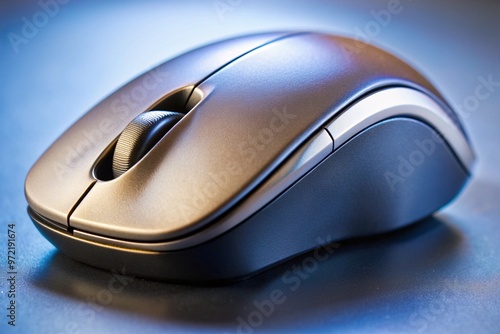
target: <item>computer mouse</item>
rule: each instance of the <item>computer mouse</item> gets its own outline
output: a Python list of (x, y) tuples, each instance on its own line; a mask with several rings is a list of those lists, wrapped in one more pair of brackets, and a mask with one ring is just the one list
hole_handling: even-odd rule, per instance
[(62, 252), (77, 260), (97, 267), (143, 277), (186, 283), (224, 282), (245, 278), (316, 248), (315, 254), (329, 243), (391, 231), (425, 218), (451, 201), (469, 179), (475, 158), (471, 146), (458, 117), (431, 83), (406, 63), (382, 49), (349, 38), (318, 33), (278, 32), (239, 37), (207, 45), (166, 62), (136, 78), (102, 101), (72, 125), (38, 160), (27, 175), (25, 187), (29, 215), (40, 232)]

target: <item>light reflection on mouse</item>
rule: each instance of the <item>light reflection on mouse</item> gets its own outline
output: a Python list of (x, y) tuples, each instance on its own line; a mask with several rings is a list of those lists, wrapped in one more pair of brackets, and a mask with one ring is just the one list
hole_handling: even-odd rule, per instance
[(25, 187), (30, 216), (44, 236), (65, 253), (80, 261), (106, 269), (126, 268), (131, 274), (183, 282), (205, 282), (232, 280), (247, 277), (324, 243), (383, 232), (407, 225), (431, 214), (453, 199), (469, 177), (474, 158), (472, 150), (458, 118), (431, 84), (408, 65), (388, 53), (368, 45), (359, 54), (346, 52), (356, 41), (341, 37), (310, 33), (270, 33), (237, 38), (205, 46), (167, 62), (137, 78), (104, 100), (80, 119), (47, 150), (28, 174)]

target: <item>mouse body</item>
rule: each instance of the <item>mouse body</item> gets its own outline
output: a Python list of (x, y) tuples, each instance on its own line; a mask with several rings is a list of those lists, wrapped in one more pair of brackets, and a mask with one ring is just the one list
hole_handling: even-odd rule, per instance
[(389, 231), (409, 224), (430, 215), (453, 199), (468, 180), (475, 156), (459, 119), (435, 88), (420, 74), (404, 62), (384, 51), (348, 38), (316, 33), (268, 33), (235, 38), (205, 46), (168, 61), (138, 77), (102, 101), (67, 130), (37, 161), (26, 178), (25, 189), (29, 215), (42, 234), (64, 253), (77, 260), (97, 267), (145, 277), (188, 283), (219, 282), (245, 278), (297, 255), (332, 242)]

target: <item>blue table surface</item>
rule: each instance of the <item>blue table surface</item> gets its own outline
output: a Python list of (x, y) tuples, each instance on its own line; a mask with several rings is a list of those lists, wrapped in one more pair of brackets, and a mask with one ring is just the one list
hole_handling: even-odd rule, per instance
[[(10, 3), (6, 1), (0, 5), (0, 129), (0, 190), (0, 333), (87, 333), (242, 332), (335, 332), (404, 333), (425, 332), (500, 333), (500, 109), (500, 1), (413, 1), (409, 0), (345, 1), (265, 1), (261, 0), (169, 1), (101, 1), (35, 0)], [(478, 158), (473, 177), (457, 199), (432, 217), (405, 229), (377, 237), (341, 243), (330, 257), (308, 273), (294, 273), (308, 255), (295, 259), (250, 279), (226, 286), (206, 287), (176, 285), (130, 277), (114, 289), (115, 275), (74, 261), (60, 253), (37, 232), (27, 215), (23, 187), (27, 171), (48, 146), (79, 117), (107, 95), (140, 73), (178, 54), (209, 42), (246, 33), (277, 30), (301, 30), (329, 32), (358, 38), (389, 50), (407, 61), (427, 76), (457, 110), (471, 139)], [(9, 289), (7, 259), (7, 224), (16, 224), (16, 327), (8, 325)], [(477, 88), (490, 80), (487, 97), (477, 98)], [(268, 304), (276, 289), (283, 294), (280, 303)], [(284, 274), (295, 275), (294, 285), (282, 278)], [(391, 16), (382, 16), (393, 8)]]

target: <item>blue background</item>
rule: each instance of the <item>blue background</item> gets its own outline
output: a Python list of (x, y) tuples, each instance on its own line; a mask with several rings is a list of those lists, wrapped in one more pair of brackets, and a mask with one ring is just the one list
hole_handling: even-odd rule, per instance
[[(0, 152), (2, 159), (0, 166), (0, 332), (5, 333), (89, 333), (226, 332), (282, 331), (287, 332), (367, 332), (372, 333), (455, 332), (500, 333), (500, 149), (500, 86), (492, 86), (489, 96), (481, 100), (473, 97), (484, 78), (500, 83), (500, 3), (496, 1), (422, 1), (401, 0), (396, 13), (384, 21), (377, 21), (378, 13), (389, 8), (391, 1), (265, 1), (261, 0), (181, 1), (67, 1), (56, 6), (43, 5), (54, 1), (3, 2), (0, 6)], [(393, 52), (426, 75), (458, 111), (478, 156), (472, 180), (456, 200), (433, 217), (400, 231), (373, 238), (342, 243), (329, 258), (307, 275), (297, 276), (298, 287), (283, 280), (283, 275), (302, 265), (307, 255), (293, 260), (246, 281), (222, 287), (189, 287), (133, 278), (120, 291), (110, 290), (113, 274), (78, 263), (61, 254), (37, 232), (27, 215), (23, 189), (24, 179), (29, 169), (48, 146), (81, 115), (124, 83), (161, 62), (203, 44), (241, 34), (277, 30), (310, 30), (340, 34), (364, 40)], [(8, 304), (6, 274), (7, 226), (16, 223), (17, 269), (17, 321), (15, 329), (7, 325), (6, 308)], [(276, 289), (282, 294), (281, 303), (267, 309), (265, 316), (256, 316), (257, 305), (265, 305)], [(27, 21), (39, 25), (17, 46), (10, 42), (14, 35), (22, 36)], [(239, 317), (254, 327), (239, 327)]]

